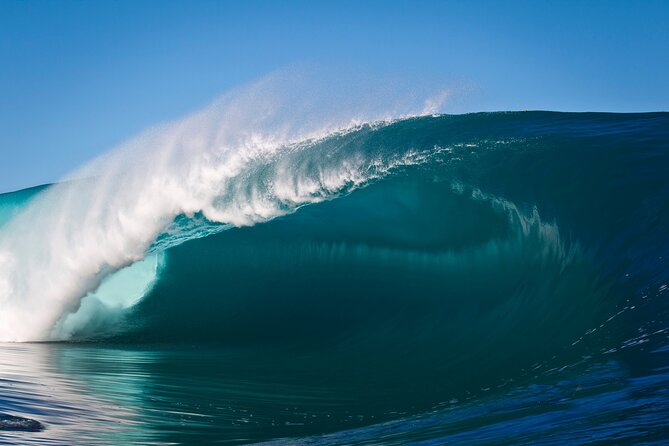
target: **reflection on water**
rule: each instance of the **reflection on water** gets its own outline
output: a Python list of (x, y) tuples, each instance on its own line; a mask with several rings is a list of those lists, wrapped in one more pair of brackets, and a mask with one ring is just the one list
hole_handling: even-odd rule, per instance
[(112, 346), (63, 344), (0, 344), (0, 412), (36, 419), (47, 425), (44, 432), (3, 432), (2, 440), (20, 443), (96, 444), (225, 442), (240, 443), (277, 437), (312, 434), (369, 424), (369, 420), (352, 412), (357, 406), (335, 388), (313, 382), (307, 386), (299, 370), (277, 370), (283, 366), (272, 360), (256, 360), (249, 366), (250, 361), (239, 353), (214, 349), (195, 349), (180, 347), (127, 348)]
[[(47, 428), (41, 432), (0, 432), (0, 444), (240, 444), (282, 438), (281, 444), (355, 444), (379, 441), (392, 445), (424, 440), (477, 443), (505, 439), (514, 444), (551, 438), (570, 443), (584, 441), (596, 432), (606, 441), (658, 440), (666, 437), (669, 422), (665, 416), (669, 408), (666, 390), (669, 378), (665, 364), (668, 349), (657, 349), (650, 355), (635, 351), (626, 363), (647, 363), (641, 375), (615, 360), (597, 364), (546, 373), (545, 379), (526, 385), (491, 390), (490, 396), (446, 400), (428, 410), (412, 411), (389, 386), (363, 396), (369, 381), (358, 382), (336, 379), (336, 372), (326, 373), (319, 381), (300, 358), (291, 358), (292, 368), (272, 357), (251, 359), (246, 353), (214, 348), (194, 348), (167, 346), (139, 348), (133, 347), (66, 344), (0, 344), (0, 412), (40, 420)], [(391, 411), (393, 405), (404, 406), (408, 411)]]
[(0, 411), (33, 418), (45, 424), (47, 429), (40, 433), (27, 433), (3, 434), (4, 439), (25, 443), (32, 441), (40, 443), (50, 441), (57, 443), (75, 439), (81, 443), (149, 441), (151, 437), (140, 427), (151, 413), (143, 408), (141, 402), (147, 377), (142, 365), (156, 359), (156, 353), (67, 346), (51, 344), (3, 344), (0, 355), (1, 387)]

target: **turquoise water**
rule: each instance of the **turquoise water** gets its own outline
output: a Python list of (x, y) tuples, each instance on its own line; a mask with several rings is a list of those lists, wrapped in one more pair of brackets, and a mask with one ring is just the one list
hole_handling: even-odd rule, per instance
[[(279, 201), (277, 214), (245, 228), (210, 220), (201, 212), (178, 216), (147, 246), (145, 259), (119, 269), (99, 269), (100, 283), (80, 293), (82, 300), (63, 307), (43, 342), (1, 344), (0, 353), (0, 413), (39, 421), (40, 429), (0, 421), (0, 442), (70, 444), (240, 444), (271, 441), (281, 444), (528, 443), (661, 443), (668, 440), (669, 298), (669, 113), (623, 114), (524, 112), (422, 117), (360, 127), (294, 146), (270, 157), (257, 159), (243, 174), (244, 181), (216, 198), (218, 206), (229, 208), (238, 197), (278, 197), (277, 172), (293, 176), (290, 185), (302, 187), (335, 167), (354, 172), (337, 188), (315, 188), (310, 202)], [(0, 195), (0, 237), (14, 230), (24, 208), (52, 200), (58, 186)]]

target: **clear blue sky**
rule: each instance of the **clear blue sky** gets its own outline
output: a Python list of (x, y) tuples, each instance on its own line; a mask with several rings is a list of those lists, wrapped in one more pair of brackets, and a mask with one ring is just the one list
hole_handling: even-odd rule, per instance
[(521, 109), (543, 109), (577, 111), (653, 111), (669, 109), (669, 1), (424, 1), (334, 1), (330, 2), (190, 1), (4, 1), (0, 2), (0, 192), (53, 181), (87, 160), (154, 123), (181, 116), (201, 106), (229, 88), (291, 64), (343, 65), (410, 78), (415, 75), (466, 87), (455, 102), (445, 107), (448, 112)]

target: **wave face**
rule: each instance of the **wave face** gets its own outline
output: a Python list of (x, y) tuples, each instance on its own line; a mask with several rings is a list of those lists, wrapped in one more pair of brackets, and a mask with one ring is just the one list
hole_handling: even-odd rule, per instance
[[(364, 414), (357, 422), (345, 423), (344, 409), (325, 397), (317, 404), (337, 406), (330, 421), (281, 430), (280, 436), (301, 436), (356, 427), (337, 434), (301, 438), (305, 444), (363, 442), (384, 436), (388, 443), (436, 439), (456, 441), (501, 437), (495, 423), (527, 415), (551, 394), (540, 414), (544, 423), (559, 409), (575, 419), (584, 407), (594, 410), (610, 401), (612, 384), (618, 392), (628, 380), (652, 398), (667, 379), (669, 248), (669, 113), (629, 114), (516, 112), (425, 116), (323, 127), (310, 132), (272, 131), (272, 138), (246, 130), (202, 135), (203, 116), (142, 138), (141, 144), (169, 148), (160, 165), (126, 173), (128, 154), (104, 162), (107, 174), (0, 196), (0, 334), (4, 340), (73, 340), (116, 344), (208, 344), (240, 352), (242, 363), (273, 361), (273, 371), (298, 370), (302, 386), (341, 382), (349, 411)], [(650, 426), (645, 430), (622, 424), (608, 439), (661, 438), (668, 429), (660, 396), (656, 408), (630, 409)], [(565, 431), (544, 432), (528, 421), (526, 429), (538, 437), (505, 437), (513, 444), (550, 435), (567, 442), (589, 437), (565, 420)], [(607, 408), (612, 416), (593, 421), (591, 427), (617, 423), (629, 404)], [(276, 436), (267, 425), (243, 433), (255, 441)], [(581, 388), (587, 388), (589, 406), (568, 403)], [(220, 122), (233, 110), (226, 105), (205, 119)], [(653, 377), (648, 387), (638, 380)]]

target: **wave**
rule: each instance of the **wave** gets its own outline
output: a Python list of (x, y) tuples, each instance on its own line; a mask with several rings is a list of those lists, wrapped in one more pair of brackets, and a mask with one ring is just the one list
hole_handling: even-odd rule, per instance
[[(569, 297), (547, 297), (582, 281), (582, 289), (570, 295), (581, 301), (608, 294), (601, 274), (565, 280), (563, 272), (575, 263), (601, 269), (602, 255), (583, 252), (612, 249), (607, 233), (621, 245), (623, 236), (663, 238), (653, 226), (647, 231), (604, 228), (620, 223), (633, 192), (628, 183), (611, 194), (611, 183), (589, 184), (587, 163), (625, 175), (618, 167), (598, 157), (605, 148), (638, 162), (639, 153), (625, 146), (627, 136), (638, 139), (639, 126), (657, 133), (667, 116), (534, 113), (418, 117), (358, 125), (317, 137), (274, 140), (271, 144), (254, 134), (244, 140), (246, 151), (212, 137), (198, 143), (196, 161), (174, 163), (187, 155), (194, 127), (200, 128), (202, 115), (159, 132), (161, 165), (148, 172), (144, 163), (128, 173), (126, 152), (104, 160), (104, 175), (0, 196), (0, 244), (3, 340), (36, 340), (118, 336), (122, 332), (136, 332), (144, 322), (139, 314), (153, 302), (175, 307), (175, 315), (214, 300), (223, 307), (215, 313), (225, 320), (228, 306), (248, 304), (265, 295), (282, 291), (240, 286), (235, 278), (261, 271), (260, 283), (276, 283), (297, 273), (305, 280), (292, 294), (310, 296), (314, 277), (322, 277), (324, 290), (345, 270), (379, 269), (375, 284), (364, 287), (366, 296), (392, 291), (387, 303), (378, 296), (375, 304), (393, 313), (391, 301), (406, 302), (405, 296), (417, 293), (427, 300), (439, 295), (445, 310), (459, 301), (475, 302), (468, 311), (499, 294), (498, 304), (513, 296), (515, 306), (531, 295), (542, 305), (557, 303), (558, 307), (527, 315), (555, 314)], [(608, 207), (574, 216), (574, 194), (564, 192), (574, 185), (560, 176), (566, 172), (573, 176), (581, 175), (581, 185), (601, 193), (587, 206)], [(190, 321), (208, 328), (219, 324), (200, 324), (201, 314), (164, 323), (175, 336), (153, 328), (144, 330), (145, 338), (182, 338), (198, 331), (185, 328)], [(663, 189), (638, 188), (652, 212), (663, 205)], [(556, 223), (542, 222), (538, 202), (548, 218), (564, 220), (570, 234), (580, 232), (577, 241), (563, 241)], [(319, 299), (322, 312), (334, 303), (344, 313), (356, 313), (342, 305), (341, 295), (359, 295), (343, 288), (338, 296)], [(178, 295), (199, 286), (199, 305), (184, 305)], [(254, 309), (243, 331), (253, 332), (266, 309)], [(535, 178), (535, 186), (516, 184), (518, 174)], [(188, 265), (209, 272), (194, 282)], [(309, 274), (280, 269), (285, 264), (309, 268)], [(472, 283), (488, 283), (504, 292), (472, 288)], [(235, 229), (292, 214), (296, 214), (247, 230)], [(162, 274), (172, 278), (171, 289), (181, 289), (177, 294), (165, 290)], [(560, 278), (551, 292), (533, 289)], [(521, 196), (515, 205), (501, 186)], [(172, 272), (180, 256), (194, 257)], [(536, 198), (537, 186), (553, 196)], [(283, 295), (273, 305), (286, 305), (291, 299)], [(603, 219), (599, 224), (581, 225), (586, 220)], [(652, 154), (660, 156), (662, 147), (655, 143)], [(219, 160), (214, 161), (210, 147), (217, 147)], [(552, 179), (536, 178), (538, 168)], [(423, 275), (418, 287), (410, 274)], [(154, 309), (150, 319), (160, 318), (161, 309)], [(583, 151), (584, 140), (595, 145)], [(143, 148), (155, 141), (141, 139)], [(127, 315), (140, 319), (129, 324)], [(322, 204), (302, 210), (305, 204)], [(392, 276), (398, 283), (387, 285)]]
[[(240, 352), (240, 377), (264, 360), (279, 369), (302, 370), (301, 384), (360, 380), (354, 400), (373, 406), (359, 411), (368, 414), (395, 407), (409, 408), (405, 414), (384, 413), (381, 419), (425, 426), (426, 432), (409, 430), (409, 438), (431, 438), (435, 421), (442, 425), (445, 439), (458, 429), (444, 420), (452, 415), (448, 401), (479, 401), (482, 396), (515, 388), (512, 401), (538, 398), (536, 383), (579, 368), (556, 394), (556, 401), (593, 375), (599, 386), (626, 376), (649, 376), (667, 365), (655, 356), (666, 352), (669, 239), (669, 113), (630, 114), (522, 112), (410, 116), (351, 121), (287, 130), (281, 107), (258, 118), (259, 107), (250, 98), (264, 97), (256, 85), (193, 117), (155, 130), (79, 172), (71, 181), (0, 196), (0, 337), (4, 340), (64, 340), (82, 342), (216, 344)], [(392, 423), (303, 441), (345, 441), (395, 429)], [(239, 105), (253, 102), (242, 126)]]

